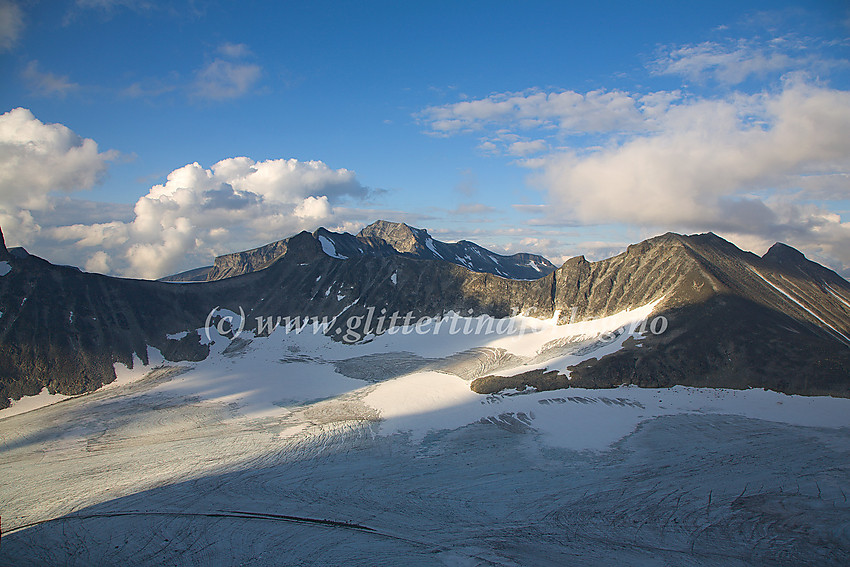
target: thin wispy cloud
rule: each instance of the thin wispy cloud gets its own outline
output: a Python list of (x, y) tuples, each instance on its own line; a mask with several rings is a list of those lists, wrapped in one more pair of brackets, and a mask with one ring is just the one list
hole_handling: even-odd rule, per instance
[(429, 133), (444, 136), (479, 131), (487, 127), (508, 125), (519, 130), (527, 130), (539, 128), (557, 128), (563, 131), (579, 133), (631, 129), (644, 125), (638, 106), (639, 102), (628, 93), (617, 91), (595, 90), (584, 93), (569, 90), (548, 92), (538, 89), (531, 89), (524, 92), (497, 93), (482, 99), (469, 100), (445, 105), (428, 107), (416, 115), (417, 119), (428, 128)]
[(64, 97), (69, 93), (80, 88), (80, 85), (71, 81), (68, 76), (60, 75), (40, 70), (38, 61), (34, 60), (29, 62), (22, 72), (22, 76), (34, 93), (43, 96), (53, 96)]
[(184, 78), (174, 71), (167, 77), (148, 78), (134, 82), (120, 90), (121, 95), (131, 98), (153, 99), (173, 93), (178, 93), (193, 101), (224, 101), (237, 99), (255, 92), (263, 74), (262, 66), (247, 60), (254, 55), (246, 44), (223, 43), (215, 51), (217, 56), (193, 72), (189, 78)]
[(217, 47), (217, 52), (226, 57), (232, 59), (241, 59), (253, 54), (247, 45), (243, 43), (231, 43), (227, 42)]
[(737, 85), (751, 78), (763, 79), (792, 71), (815, 71), (834, 66), (847, 66), (847, 62), (822, 57), (811, 40), (804, 40), (789, 35), (765, 41), (747, 39), (730, 40), (723, 42), (707, 41), (703, 43), (661, 48), (659, 56), (650, 63), (650, 71), (660, 75), (678, 75), (695, 82), (715, 81), (727, 85)]
[(149, 10), (155, 7), (157, 3), (146, 0), (76, 0), (75, 4), (76, 8), (87, 10), (96, 10), (107, 13), (111, 13), (118, 9), (129, 9), (135, 11), (142, 11)]
[(252, 90), (259, 80), (262, 74), (262, 68), (256, 64), (216, 59), (198, 71), (192, 90), (193, 96), (213, 100), (222, 100), (238, 98), (247, 94)]
[(145, 81), (138, 81), (121, 90), (121, 95), (132, 98), (145, 98), (152, 99), (178, 90), (178, 85), (166, 83), (160, 80), (153, 79)]
[(23, 12), (18, 4), (11, 0), (0, 0), (0, 52), (9, 51), (14, 48), (23, 32), (24, 26)]

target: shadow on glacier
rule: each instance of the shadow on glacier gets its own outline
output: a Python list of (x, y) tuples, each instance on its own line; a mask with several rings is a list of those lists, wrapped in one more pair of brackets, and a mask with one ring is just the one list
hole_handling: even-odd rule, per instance
[[(850, 443), (846, 431), (797, 427), (732, 416), (680, 415), (653, 419), (605, 453), (556, 450), (537, 444), (534, 437), (479, 422), (456, 430), (430, 433), (419, 443), (409, 443), (405, 435), (372, 438), (360, 436), (332, 451), (312, 453), (265, 466), (209, 475), (124, 496), (4, 536), (0, 550), (0, 561), (18, 565), (63, 564), (331, 564), (364, 565), (495, 563), (595, 565), (614, 561), (644, 565), (846, 565), (850, 559), (850, 507), (847, 502)], [(259, 517), (255, 514), (275, 514), (294, 518)]]

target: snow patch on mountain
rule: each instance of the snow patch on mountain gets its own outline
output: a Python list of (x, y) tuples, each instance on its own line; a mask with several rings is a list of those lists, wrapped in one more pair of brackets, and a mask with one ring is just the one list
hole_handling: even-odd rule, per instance
[(757, 271), (751, 268), (749, 269), (770, 286), (809, 314), (824, 325), (836, 333), (848, 343), (850, 343), (850, 337), (842, 333), (832, 325), (824, 320), (801, 302), (787, 292), (770, 281)]
[(337, 253), (336, 248), (333, 242), (325, 236), (319, 235), (318, 239), (324, 253), (329, 256), (338, 259), (346, 260), (349, 257)]
[(425, 241), (425, 246), (438, 257), (442, 259), (443, 259), (443, 257), (435, 248), (433, 239), (429, 236), (428, 236)]
[(0, 261), (0, 277), (7, 275), (11, 270), (12, 268), (8, 261)]
[(846, 300), (840, 295), (830, 286), (829, 285), (824, 283), (825, 286), (830, 293), (832, 295), (842, 303), (849, 309), (850, 309), (850, 303)]

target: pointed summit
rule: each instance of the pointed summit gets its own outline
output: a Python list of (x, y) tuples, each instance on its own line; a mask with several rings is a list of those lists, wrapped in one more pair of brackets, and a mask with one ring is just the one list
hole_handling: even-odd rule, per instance
[(0, 227), (0, 260), (4, 260), (9, 259), (10, 255), (6, 247), (4, 237), (2, 231), (2, 227)]
[(808, 263), (808, 261), (803, 253), (794, 248), (783, 243), (777, 242), (761, 257), (768, 262), (785, 266), (797, 266)]
[(803, 253), (796, 249), (783, 243), (776, 243), (762, 256), (762, 260), (785, 274), (828, 282), (830, 285), (844, 287), (847, 282), (842, 277), (832, 270), (807, 258)]

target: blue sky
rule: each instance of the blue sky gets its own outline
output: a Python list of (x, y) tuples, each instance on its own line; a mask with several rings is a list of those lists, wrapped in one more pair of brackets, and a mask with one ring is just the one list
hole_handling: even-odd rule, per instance
[(626, 244), (670, 230), (689, 233), (712, 230), (759, 254), (775, 241), (785, 241), (846, 275), (850, 269), (850, 15), (845, 2), (442, 2), (282, 3), (168, 2), (124, 0), (0, 1), (0, 223), (9, 245), (20, 245), (48, 259), (110, 274), (152, 277), (210, 263), (214, 255), (250, 247), (320, 226), (353, 232), (377, 218), (409, 222), (444, 240), (470, 239), (501, 252), (536, 251), (558, 262), (578, 253), (598, 260), (622, 249)]

